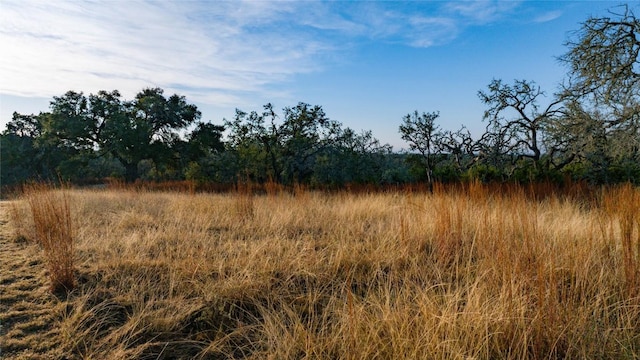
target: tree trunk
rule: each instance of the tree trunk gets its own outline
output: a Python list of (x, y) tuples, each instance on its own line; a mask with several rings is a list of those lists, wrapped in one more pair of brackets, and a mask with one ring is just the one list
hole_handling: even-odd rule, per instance
[(428, 187), (430, 193), (433, 193), (433, 187), (434, 189), (433, 180), (433, 172), (431, 168), (429, 167), (427, 167), (426, 172), (427, 177)]
[(430, 193), (433, 193), (433, 172), (432, 167), (431, 156), (430, 152), (428, 152), (425, 157), (426, 161), (426, 173), (427, 177), (428, 187)]

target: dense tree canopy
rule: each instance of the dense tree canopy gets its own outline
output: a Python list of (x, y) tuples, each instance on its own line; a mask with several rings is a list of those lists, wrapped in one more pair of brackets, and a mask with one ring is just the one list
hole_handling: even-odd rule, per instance
[[(101, 168), (117, 172), (117, 166), (123, 167), (125, 180), (132, 181), (139, 177), (138, 166), (142, 160), (151, 160), (156, 167), (166, 165), (180, 132), (199, 119), (200, 113), (195, 106), (187, 103), (185, 98), (177, 95), (165, 99), (162, 88), (142, 90), (133, 101), (123, 101), (118, 91), (107, 92), (103, 91), (86, 96), (82, 93), (70, 91), (59, 97), (54, 97), (50, 104), (50, 112), (34, 115), (21, 115), (16, 112), (3, 135), (3, 154), (9, 157), (3, 160), (3, 170), (7, 170), (6, 182), (18, 181), (27, 178), (51, 179), (59, 176), (72, 179), (110, 176), (96, 168), (86, 174), (90, 163), (98, 164), (110, 159), (118, 161), (110, 166)], [(9, 174), (18, 163), (31, 163), (20, 171), (23, 176)]]
[[(285, 107), (280, 120), (271, 104), (265, 105), (261, 114), (255, 111), (248, 113), (237, 109), (234, 119), (225, 122), (228, 132), (228, 149), (236, 158), (235, 164), (239, 175), (246, 176), (255, 181), (271, 180), (286, 184), (303, 183), (326, 184), (342, 184), (352, 182), (367, 182), (384, 181), (383, 176), (388, 173), (384, 167), (385, 160), (380, 155), (390, 153), (390, 146), (381, 144), (368, 131), (360, 134), (327, 117), (321, 106), (298, 103), (295, 107)], [(380, 170), (372, 175), (375, 169)]]

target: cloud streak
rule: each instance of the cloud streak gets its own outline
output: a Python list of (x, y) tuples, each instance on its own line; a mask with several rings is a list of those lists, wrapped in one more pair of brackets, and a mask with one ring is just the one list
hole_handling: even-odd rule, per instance
[(0, 93), (19, 96), (48, 97), (61, 94), (70, 89), (93, 92), (103, 89), (119, 89), (128, 98), (144, 87), (157, 86), (186, 95), (193, 101), (224, 106), (237, 106), (246, 103), (246, 98), (256, 94), (265, 97), (287, 94), (277, 87), (296, 75), (323, 70), (326, 60), (361, 40), (380, 41), (418, 47), (428, 47), (452, 41), (470, 24), (492, 22), (515, 6), (498, 2), (460, 3), (410, 3), (398, 5), (387, 3), (264, 2), (260, 1), (204, 2), (108, 1), (104, 2), (24, 1), (4, 0), (0, 6), (0, 47), (4, 54), (0, 59)]
[(537, 23), (543, 23), (547, 22), (552, 21), (562, 16), (562, 11), (556, 10), (554, 11), (550, 11), (539, 15), (534, 18), (533, 21)]
[[(65, 2), (3, 2), (1, 15), (0, 45), (7, 55), (0, 58), (1, 93), (36, 97), (62, 93), (69, 89), (91, 90), (124, 88), (125, 92), (134, 92), (145, 86), (165, 86), (173, 83), (200, 89), (210, 96), (198, 100), (219, 103), (236, 102), (241, 93), (261, 91), (265, 85), (282, 80), (290, 75), (316, 70), (318, 65), (309, 60), (323, 49), (323, 45), (303, 36), (284, 37), (281, 33), (275, 32), (261, 34), (257, 31), (271, 14), (259, 8), (261, 3), (232, 8), (232, 2), (219, 6), (215, 3), (107, 2), (101, 3)], [(234, 16), (234, 11), (243, 14)]]
[(446, 9), (453, 14), (457, 14), (464, 17), (467, 22), (478, 24), (486, 24), (500, 19), (505, 15), (509, 14), (521, 4), (521, 0), (506, 1), (486, 0), (481, 0), (479, 1), (455, 1), (447, 4)]

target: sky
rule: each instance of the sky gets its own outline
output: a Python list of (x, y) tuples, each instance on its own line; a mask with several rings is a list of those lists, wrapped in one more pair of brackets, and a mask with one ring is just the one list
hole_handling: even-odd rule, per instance
[[(145, 1), (123, 0), (97, 1), (62, 1), (0, 0), (0, 131), (4, 130), (14, 111), (25, 115), (48, 111), (51, 99), (72, 90), (87, 94), (118, 89), (126, 100), (131, 99), (144, 88), (161, 87), (167, 96), (177, 93), (200, 108), (203, 121), (219, 124), (233, 117), (236, 108), (246, 111), (261, 111), (264, 104), (272, 103), (276, 109), (294, 106), (299, 102), (322, 106), (327, 116), (357, 131), (370, 130), (381, 142), (391, 144), (396, 151), (407, 147), (397, 132), (403, 116), (411, 112), (439, 112), (438, 124), (445, 130), (456, 130), (463, 125), (478, 137), (486, 125), (482, 120), (485, 107), (476, 95), (495, 78), (511, 84), (515, 79), (535, 81), (550, 98), (565, 78), (567, 67), (556, 59), (567, 50), (565, 43), (587, 18), (603, 16), (620, 3), (612, 1), (214, 1)], [(632, 8), (638, 8), (639, 2), (630, 2)]]

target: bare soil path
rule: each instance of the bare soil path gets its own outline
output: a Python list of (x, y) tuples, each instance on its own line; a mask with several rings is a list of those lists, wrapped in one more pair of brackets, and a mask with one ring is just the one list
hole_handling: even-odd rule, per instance
[(62, 302), (49, 292), (46, 269), (41, 252), (37, 245), (16, 240), (10, 225), (10, 203), (3, 200), (0, 204), (0, 359), (65, 359), (60, 350), (59, 341), (60, 337), (59, 329), (55, 326)]

